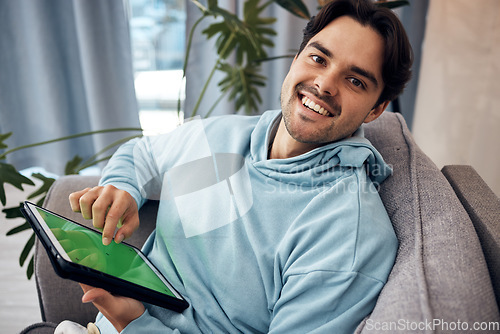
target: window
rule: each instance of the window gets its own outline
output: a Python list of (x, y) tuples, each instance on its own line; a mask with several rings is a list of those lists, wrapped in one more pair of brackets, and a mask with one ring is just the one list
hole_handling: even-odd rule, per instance
[(184, 100), (184, 84), (182, 80), (182, 70), (185, 46), (185, 31), (186, 13), (184, 0), (125, 0), (129, 15), (129, 21), (133, 60), (135, 88), (139, 107), (139, 115), (142, 127), (145, 135), (168, 132), (177, 126), (183, 118), (182, 111), (179, 116), (177, 112), (178, 99)]

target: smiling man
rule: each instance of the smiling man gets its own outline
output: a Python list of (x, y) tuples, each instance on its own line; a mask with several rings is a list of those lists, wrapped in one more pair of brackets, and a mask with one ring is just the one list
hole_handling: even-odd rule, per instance
[(397, 250), (397, 240), (388, 216), (375, 187), (391, 174), (391, 169), (363, 134), (362, 125), (379, 117), (392, 99), (399, 95), (410, 77), (412, 54), (405, 32), (395, 15), (389, 10), (376, 7), (370, 0), (336, 0), (325, 6), (307, 25), (302, 43), (282, 86), (281, 97), (282, 110), (268, 111), (259, 116), (226, 116), (188, 122), (171, 134), (131, 141), (120, 148), (104, 170), (99, 186), (74, 193), (70, 196), (70, 206), (103, 230), (103, 243), (121, 242), (139, 228), (138, 208), (150, 198), (160, 199), (156, 228), (142, 250), (191, 305), (184, 312), (178, 313), (130, 299), (112, 295), (101, 289), (84, 286), (83, 302), (92, 302), (101, 312), (95, 322), (101, 333), (237, 333), (352, 333), (363, 319), (371, 312), (392, 268)]
[[(391, 41), (368, 21), (376, 18), (344, 15), (326, 25), (309, 40), (305, 39), (298, 54), (295, 58), (282, 86), (281, 100), (283, 119), (278, 130), (275, 141), (269, 157), (290, 157), (304, 153), (319, 146), (351, 136), (361, 124), (371, 122), (380, 116), (394, 96), (388, 97), (384, 100), (380, 100), (385, 87), (383, 73), (386, 57), (395, 62), (398, 55), (387, 55), (384, 53), (393, 51), (387, 46), (397, 41)], [(411, 51), (406, 47), (398, 52), (408, 59), (402, 59), (401, 73), (394, 73), (394, 75), (402, 75), (402, 87), (409, 78), (411, 62)], [(343, 11), (339, 3), (338, 9), (330, 9), (337, 15), (342, 15)]]

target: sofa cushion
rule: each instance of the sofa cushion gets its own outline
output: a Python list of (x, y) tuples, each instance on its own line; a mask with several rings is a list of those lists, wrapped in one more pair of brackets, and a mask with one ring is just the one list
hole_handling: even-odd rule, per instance
[[(454, 326), (460, 321), (472, 326), (474, 322), (491, 321), (500, 321), (500, 317), (481, 247), (473, 226), (466, 212), (446, 179), (435, 165), (420, 149), (415, 143), (401, 115), (387, 112), (377, 120), (365, 126), (365, 133), (384, 158), (394, 168), (394, 173), (380, 187), (380, 194), (391, 220), (400, 243), (396, 261), (387, 283), (380, 295), (373, 313), (358, 327), (357, 332), (384, 332), (388, 329), (392, 329), (396, 332), (409, 331), (412, 327), (441, 321), (443, 326), (433, 326), (434, 330), (445, 329), (445, 322)], [(421, 332), (427, 332), (428, 326)]]
[(57, 326), (57, 324), (48, 322), (44, 322), (42, 323), (36, 323), (27, 327), (20, 332), (20, 334), (53, 334)]

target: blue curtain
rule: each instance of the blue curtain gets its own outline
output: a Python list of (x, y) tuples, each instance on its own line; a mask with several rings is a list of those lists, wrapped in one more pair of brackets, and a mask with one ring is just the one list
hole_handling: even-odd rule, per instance
[[(14, 132), (6, 142), (10, 148), (83, 132), (120, 127), (140, 127), (133, 83), (132, 61), (127, 17), (122, 0), (1, 0), (0, 8), (0, 133)], [(19, 169), (40, 166), (53, 173), (62, 174), (65, 162), (77, 154), (85, 158), (100, 150), (116, 139), (124, 137), (132, 133), (116, 133), (109, 135), (97, 135), (31, 149), (22, 150), (8, 155), (7, 160)]]
[(418, 84), (422, 50), (422, 46), (424, 39), (429, 0), (420, 0), (416, 1), (410, 1), (410, 5), (399, 8), (397, 12), (404, 26), (407, 33), (414, 52), (413, 75), (404, 92), (399, 98), (400, 107), (400, 111), (410, 129), (412, 130)]

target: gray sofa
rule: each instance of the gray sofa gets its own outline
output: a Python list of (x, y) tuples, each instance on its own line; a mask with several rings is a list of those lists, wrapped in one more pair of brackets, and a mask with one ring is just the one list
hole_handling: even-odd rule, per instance
[[(372, 313), (357, 328), (357, 333), (393, 333), (500, 332), (500, 316), (499, 312), (500, 296), (500, 200), (470, 166), (447, 166), (440, 170), (416, 145), (402, 117), (398, 114), (386, 112), (377, 120), (366, 126), (366, 135), (395, 171), (380, 187), (380, 194), (391, 219), (400, 243), (396, 263)], [(35, 275), (43, 323), (29, 326), (24, 333), (53, 333), (53, 324), (68, 319), (84, 324), (94, 319), (97, 311), (90, 305), (83, 305), (80, 301), (82, 293), (77, 283), (61, 279), (55, 275), (43, 249), (37, 241), (36, 250)], [(98, 181), (97, 177), (69, 176), (60, 179), (52, 186), (44, 205), (49, 209), (82, 222), (81, 216), (70, 211), (67, 197), (71, 192), (95, 185)], [(140, 246), (154, 227), (157, 202), (148, 202), (140, 211), (141, 227), (129, 242)]]

